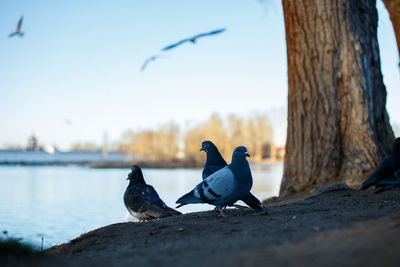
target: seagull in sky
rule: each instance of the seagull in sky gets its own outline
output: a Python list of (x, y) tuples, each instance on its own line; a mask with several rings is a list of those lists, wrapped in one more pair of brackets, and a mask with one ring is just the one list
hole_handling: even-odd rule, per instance
[(23, 20), (23, 16), (21, 16), (21, 17), (14, 32), (13, 32), (9, 34), (9, 38), (13, 37), (13, 36), (17, 35), (21, 37), (25, 36), (24, 35), (24, 32), (21, 32), (21, 28)]
[(189, 38), (184, 39), (175, 43), (162, 48), (162, 51), (166, 51), (174, 48), (183, 44), (187, 42), (196, 43), (197, 39), (200, 38), (213, 35), (219, 34), (227, 30), (225, 29), (227, 28), (222, 28), (209, 32), (203, 33), (193, 36)]
[(141, 72), (143, 72), (146, 68), (149, 63), (156, 60), (161, 57), (163, 56), (160, 55), (154, 55), (146, 59), (144, 63), (142, 65), (140, 69)]

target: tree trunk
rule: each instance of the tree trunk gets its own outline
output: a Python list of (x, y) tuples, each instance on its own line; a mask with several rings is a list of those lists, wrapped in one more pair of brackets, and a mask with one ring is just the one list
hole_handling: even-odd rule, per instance
[(344, 181), (352, 185), (359, 184), (390, 151), (394, 138), (386, 110), (386, 92), (381, 73), (379, 51), (377, 39), (377, 13), (375, 0), (307, 0), (303, 1), (283, 0), (287, 47), (289, 92), (288, 97), (288, 125), (284, 173), (281, 188), (281, 195), (299, 192), (310, 192), (327, 183)]
[[(399, 58), (400, 56), (400, 0), (383, 0), (383, 1), (390, 16), (392, 23), (394, 31), (396, 37), (397, 45), (399, 52)], [(400, 65), (400, 60), (399, 62), (399, 67)]]

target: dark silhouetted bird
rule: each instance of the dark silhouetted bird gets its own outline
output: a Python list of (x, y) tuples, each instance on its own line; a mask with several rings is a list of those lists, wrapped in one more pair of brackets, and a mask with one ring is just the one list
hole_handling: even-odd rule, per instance
[(386, 179), (393, 176), (395, 171), (397, 171), (400, 167), (400, 138), (397, 138), (394, 143), (393, 146), (391, 154), (386, 158), (383, 161), (376, 169), (372, 174), (367, 180), (363, 182), (362, 187), (363, 190), (376, 185), (377, 183)]
[(145, 60), (145, 61), (142, 65), (140, 69), (140, 71), (142, 71), (143, 72), (146, 68), (149, 63), (156, 60), (161, 57), (163, 56), (160, 55), (154, 55), (150, 57)]
[[(203, 141), (200, 151), (205, 151), (207, 156), (205, 165), (202, 172), (202, 176), (203, 180), (207, 178), (210, 175), (221, 169), (227, 165), (226, 161), (223, 158), (215, 145), (210, 141)], [(240, 199), (250, 207), (258, 211), (262, 210), (261, 202), (252, 194), (249, 191), (248, 195), (247, 195)], [(241, 207), (238, 205), (234, 205), (232, 206)]]
[(13, 32), (9, 34), (9, 38), (14, 36), (17, 35), (21, 37), (25, 36), (24, 35), (24, 32), (21, 32), (21, 28), (23, 20), (23, 16), (21, 16), (21, 17), (14, 32)]
[(157, 193), (153, 187), (145, 183), (141, 169), (137, 164), (131, 167), (131, 171), (128, 176), (127, 180), (130, 180), (129, 184), (125, 192), (123, 199), (126, 207), (129, 213), (141, 221), (150, 220), (163, 217), (176, 215), (180, 215), (181, 213), (169, 207), (162, 201)]
[(374, 193), (379, 193), (396, 188), (400, 188), (400, 169), (399, 169), (390, 177), (376, 183), (376, 188), (380, 188)]
[(162, 51), (166, 51), (174, 48), (183, 44), (187, 42), (196, 43), (197, 39), (200, 38), (213, 35), (219, 34), (227, 30), (225, 29), (227, 28), (224, 28), (220, 29), (205, 33), (203, 33), (193, 36), (189, 38), (184, 39), (180, 41), (162, 48)]
[(220, 216), (227, 216), (223, 211), (223, 207), (227, 206), (231, 206), (237, 201), (248, 195), (251, 189), (253, 181), (249, 164), (246, 158), (249, 154), (245, 146), (239, 146), (234, 151), (232, 157), (232, 163), (217, 171), (206, 178), (191, 191), (180, 198), (175, 202), (180, 205), (178, 207), (188, 204), (207, 203), (216, 206), (220, 213)]

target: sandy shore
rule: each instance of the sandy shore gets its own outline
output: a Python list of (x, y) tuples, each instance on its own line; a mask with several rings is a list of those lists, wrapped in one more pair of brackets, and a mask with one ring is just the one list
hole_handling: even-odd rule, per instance
[(372, 190), (362, 191), (345, 189), (325, 192), (311, 197), (272, 201), (264, 204), (266, 212), (255, 212), (248, 209), (227, 211), (232, 217), (224, 218), (217, 217), (214, 211), (193, 213), (141, 223), (120, 223), (107, 226), (87, 233), (67, 243), (50, 248), (47, 252), (53, 256), (47, 258), (33, 259), (17, 259), (7, 263), (14, 265), (32, 265), (87, 266), (246, 266), (375, 266), (396, 266), (400, 260), (400, 191), (391, 191), (376, 195)]

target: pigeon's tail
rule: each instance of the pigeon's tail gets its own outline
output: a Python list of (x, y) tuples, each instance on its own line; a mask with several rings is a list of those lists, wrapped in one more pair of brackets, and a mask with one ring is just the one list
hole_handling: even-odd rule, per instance
[(249, 193), (246, 197), (241, 199), (243, 202), (251, 208), (257, 211), (262, 211), (263, 209), (260, 201), (253, 195), (249, 192)]
[[(400, 181), (396, 180), (383, 180), (385, 181), (378, 182), (376, 185), (377, 188), (380, 188), (375, 192), (376, 194), (396, 188), (399, 188), (400, 186)], [(395, 178), (397, 178), (396, 176)]]
[(376, 184), (377, 180), (378, 179), (374, 176), (371, 176), (371, 177), (367, 179), (367, 180), (363, 182), (361, 189), (362, 190), (364, 190)]
[(178, 211), (176, 211), (176, 210), (169, 207), (165, 207), (165, 211), (167, 211), (170, 215), (174, 216), (175, 215), (181, 215), (182, 213)]
[(181, 204), (176, 207), (178, 208), (187, 204), (203, 203), (203, 201), (199, 199), (194, 196), (194, 190), (192, 190), (192, 191), (179, 198), (176, 202), (177, 204)]

